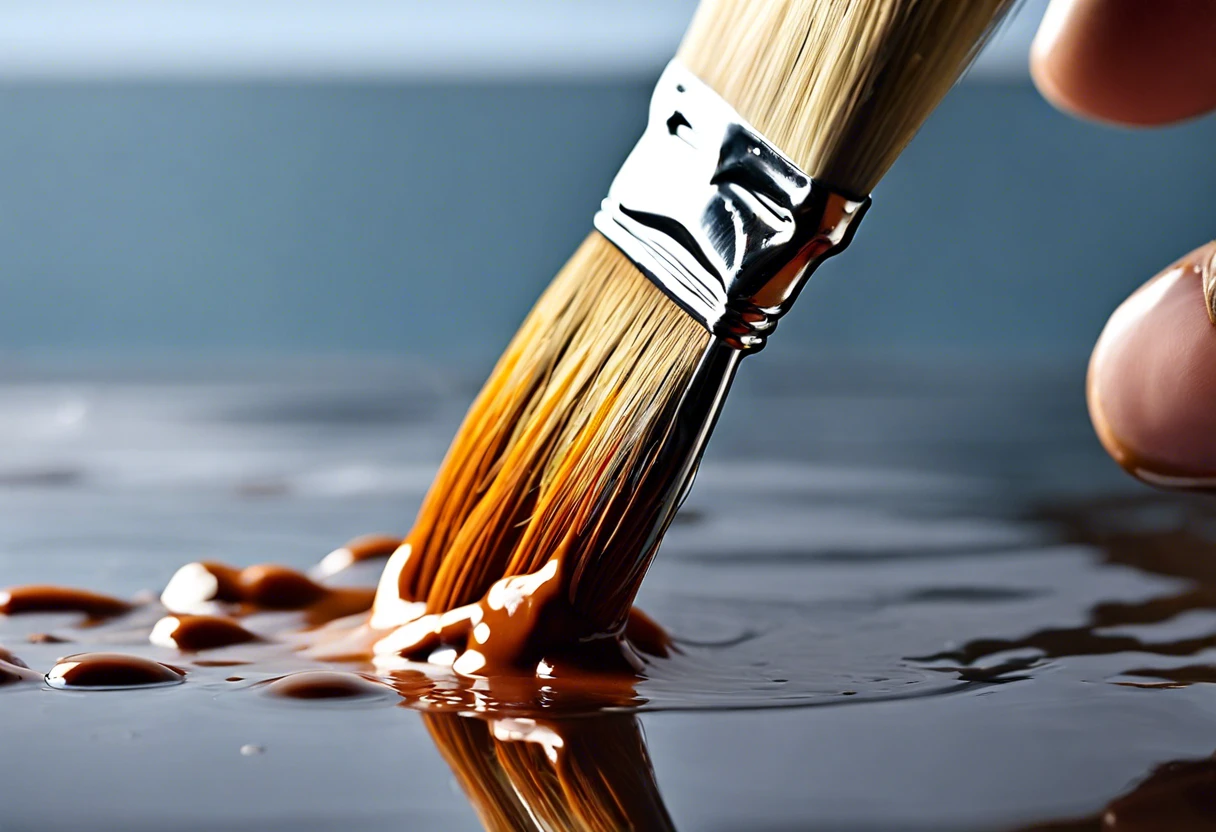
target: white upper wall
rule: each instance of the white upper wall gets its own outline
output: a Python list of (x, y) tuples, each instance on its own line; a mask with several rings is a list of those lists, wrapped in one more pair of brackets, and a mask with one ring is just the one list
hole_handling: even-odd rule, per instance
[[(654, 75), (674, 51), (697, 0), (0, 0), (0, 79), (156, 78), (461, 80)], [(1026, 52), (1047, 0), (1028, 0), (981, 57), (971, 76), (978, 79), (1015, 80), (1026, 77)]]

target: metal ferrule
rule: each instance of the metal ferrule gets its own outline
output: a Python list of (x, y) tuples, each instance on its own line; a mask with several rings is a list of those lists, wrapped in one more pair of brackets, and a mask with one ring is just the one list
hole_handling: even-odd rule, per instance
[(740, 116), (725, 100), (674, 59), (663, 73), (652, 96), (648, 126), (614, 180), (595, 220), (595, 226), (667, 295), (731, 347), (748, 353), (761, 349), (780, 317), (789, 309), (816, 265), (846, 247), (871, 200), (847, 195), (811, 178)]
[(810, 177), (739, 115), (728, 103), (677, 61), (669, 63), (653, 93), (647, 128), (617, 175), (595, 219), (595, 227), (660, 288), (712, 334), (672, 413), (669, 433), (651, 471), (663, 485), (647, 549), (656, 547), (688, 492), (742, 357), (762, 348), (780, 317), (789, 309), (816, 265), (846, 247), (871, 200), (848, 195)]

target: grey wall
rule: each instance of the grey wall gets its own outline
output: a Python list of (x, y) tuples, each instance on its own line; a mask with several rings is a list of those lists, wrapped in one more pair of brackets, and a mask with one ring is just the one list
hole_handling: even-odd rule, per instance
[[(0, 350), (177, 351), (209, 350), (458, 352), (483, 357), (496, 354), (540, 289), (586, 232), (591, 213), (642, 124), (648, 83), (641, 81), (340, 83), (208, 82), (10, 82), (0, 88)], [(1216, 123), (1211, 119), (1158, 133), (1116, 131), (1072, 122), (1045, 106), (1027, 84), (970, 83), (954, 92), (881, 187), (852, 251), (820, 273), (774, 344), (857, 349), (1031, 351), (1082, 357), (1114, 304), (1160, 266), (1216, 233)]]

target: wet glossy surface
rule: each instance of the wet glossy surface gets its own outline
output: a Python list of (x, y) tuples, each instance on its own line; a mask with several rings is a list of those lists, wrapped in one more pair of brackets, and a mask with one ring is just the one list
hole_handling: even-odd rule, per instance
[[(1145, 816), (1199, 824), (1216, 733), (1216, 510), (1199, 498), (1157, 498), (1105, 460), (1086, 423), (1082, 374), (1013, 366), (825, 364), (778, 373), (776, 354), (746, 367), (696, 488), (639, 596), (641, 607), (671, 632), (682, 652), (647, 682), (622, 688), (623, 705), (646, 713), (561, 719), (579, 693), (555, 689), (549, 712), (467, 716), (414, 710), (419, 694), (448, 699), (456, 711), (520, 693), (449, 684), (438, 674), (325, 662), (302, 655), (287, 634), (310, 629), (306, 610), (216, 610), (265, 640), (188, 653), (147, 641), (164, 610), (156, 600), (177, 569), (190, 561), (287, 565), (320, 585), (372, 586), (382, 561), (373, 558), (327, 578), (308, 569), (354, 534), (405, 528), (477, 377), (466, 385), (404, 369), (387, 381), (380, 370), (221, 373), (184, 383), (180, 367), (152, 379), (85, 380), (11, 368), (0, 401), (0, 468), (74, 470), (72, 478), (11, 477), (0, 491), (0, 585), (63, 582), (140, 602), (131, 613), (82, 629), (79, 612), (0, 617), (0, 642), (41, 675), (69, 652), (118, 651), (186, 668), (183, 685), (100, 696), (59, 694), (36, 680), (0, 686), (5, 829), (159, 829), (168, 815), (182, 829), (471, 829), (528, 815), (592, 829), (622, 805), (651, 828), (835, 830), (1097, 828), (1109, 807), (1122, 829), (1147, 829)], [(266, 682), (304, 671), (363, 673), (390, 683), (391, 696), (296, 699), (266, 695)], [(437, 402), (433, 410), (385, 420), (373, 403), (386, 384)], [(299, 418), (337, 395), (347, 402), (343, 417)]]

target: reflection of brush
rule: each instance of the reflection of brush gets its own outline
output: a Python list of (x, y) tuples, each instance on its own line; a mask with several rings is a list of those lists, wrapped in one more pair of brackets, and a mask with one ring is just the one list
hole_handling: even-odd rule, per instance
[(675, 829), (658, 791), (641, 726), (633, 715), (617, 714), (562, 721), (522, 719), (484, 720), (476, 717), (450, 713), (426, 713), (423, 718), (441, 754), (447, 760), (487, 830), (569, 830), (573, 832), (610, 832), (627, 828), (657, 832)]
[[(479, 600), (501, 577), (548, 571), (543, 613), (565, 639), (619, 633), (645, 571), (691, 479), (740, 357), (759, 348), (814, 266), (847, 244), (870, 191), (965, 67), (1009, 0), (704, 0), (677, 56), (655, 91), (650, 126), (614, 184), (596, 226), (526, 319), (466, 417), (407, 541), (389, 564), (377, 600), (376, 625), (398, 624), (403, 600), (423, 601), (433, 615)], [(537, 587), (517, 582), (508, 594), (519, 599)]]

